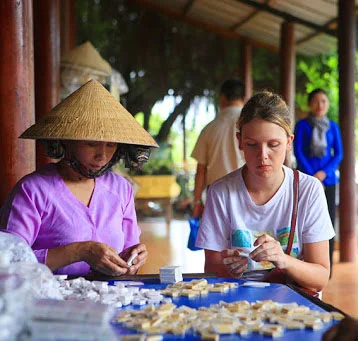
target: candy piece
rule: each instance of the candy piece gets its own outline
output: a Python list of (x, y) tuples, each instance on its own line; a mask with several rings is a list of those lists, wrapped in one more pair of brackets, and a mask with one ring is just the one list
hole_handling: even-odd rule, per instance
[(132, 266), (132, 263), (134, 259), (138, 256), (138, 253), (133, 253), (128, 260), (127, 263), (128, 266)]

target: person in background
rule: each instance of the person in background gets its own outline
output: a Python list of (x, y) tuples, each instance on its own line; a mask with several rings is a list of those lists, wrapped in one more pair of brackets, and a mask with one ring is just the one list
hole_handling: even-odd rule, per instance
[(196, 246), (205, 249), (205, 272), (216, 273), (221, 277), (231, 277), (266, 281), (274, 267), (282, 272), (289, 282), (294, 282), (300, 286), (315, 291), (321, 291), (328, 282), (329, 274), (328, 240), (334, 236), (334, 232), (329, 215), (323, 189), (320, 183), (316, 178), (299, 172), (298, 204), (296, 225), (291, 252), (286, 254), (291, 227), (291, 222), (294, 199), (294, 171), (284, 165), (286, 153), (291, 150), (294, 137), (291, 131), (290, 113), (286, 104), (279, 96), (269, 92), (260, 92), (252, 97), (245, 105), (237, 122), (237, 142), (244, 155), (246, 162), (244, 166), (220, 179), (210, 186), (198, 236), (196, 242)]
[(220, 91), (220, 111), (218, 116), (205, 127), (200, 134), (191, 155), (197, 162), (197, 167), (195, 179), (193, 215), (194, 218), (201, 216), (203, 208), (202, 197), (204, 190), (216, 180), (242, 166), (244, 162), (242, 155), (236, 143), (234, 143), (236, 139), (236, 134), (235, 123), (239, 116), (245, 100), (245, 86), (239, 79), (228, 79), (222, 85)]
[[(112, 166), (123, 158), (127, 167), (135, 169), (140, 168), (150, 155), (150, 147), (157, 146), (156, 142), (112, 96), (99, 82), (91, 80), (54, 108), (48, 114), (22, 134), (22, 138), (38, 139), (45, 142), (48, 157), (60, 159), (58, 163), (50, 163), (21, 179), (8, 196), (0, 211), (0, 227), (9, 233), (22, 237), (32, 248), (39, 262), (45, 264), (56, 274), (87, 275), (91, 270), (108, 275), (133, 274), (137, 272), (147, 259), (146, 245), (140, 243), (140, 229), (137, 224), (132, 187), (126, 179), (111, 171)], [(137, 254), (131, 265), (127, 263), (129, 257)]]
[[(343, 152), (341, 135), (339, 127), (334, 121), (328, 119), (327, 114), (329, 107), (329, 101), (327, 93), (322, 89), (317, 88), (308, 95), (308, 105), (311, 111), (306, 118), (298, 121), (295, 128), (294, 152), (297, 162), (297, 169), (318, 179), (324, 186), (325, 193), (331, 220), (334, 228), (335, 221), (336, 205), (336, 186), (339, 181), (337, 170), (343, 158)], [(332, 270), (332, 262), (334, 247), (334, 237), (329, 242), (330, 265)]]

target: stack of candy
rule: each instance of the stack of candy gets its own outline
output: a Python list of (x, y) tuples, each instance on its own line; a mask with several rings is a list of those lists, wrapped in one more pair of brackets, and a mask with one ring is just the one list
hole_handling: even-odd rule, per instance
[(125, 281), (121, 281), (115, 282), (115, 285), (108, 285), (108, 283), (103, 281), (88, 281), (81, 277), (70, 280), (66, 280), (57, 276), (59, 290), (62, 295), (64, 300), (89, 301), (98, 302), (118, 308), (132, 304), (136, 305), (155, 304), (171, 302), (171, 299), (163, 297), (160, 292), (154, 289), (142, 288), (139, 287), (145, 284), (141, 282)]
[(110, 325), (110, 322), (116, 311), (114, 307), (96, 302), (87, 301), (79, 302), (74, 300), (64, 301), (49, 299), (36, 300), (32, 310), (32, 319), (29, 324), (29, 328), (32, 336), (32, 340), (40, 341), (45, 340), (82, 340), (91, 341), (104, 340), (113, 341), (117, 340), (116, 336)]
[(160, 282), (163, 283), (175, 283), (183, 280), (182, 274), (180, 266), (167, 266), (160, 268)]

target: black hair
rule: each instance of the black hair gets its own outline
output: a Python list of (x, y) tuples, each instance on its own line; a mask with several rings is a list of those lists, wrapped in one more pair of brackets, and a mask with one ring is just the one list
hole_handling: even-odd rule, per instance
[(244, 83), (237, 79), (228, 79), (222, 84), (220, 90), (220, 94), (224, 94), (228, 101), (234, 100), (243, 99), (245, 98), (245, 87)]
[(321, 93), (322, 93), (327, 96), (328, 99), (328, 95), (326, 91), (320, 88), (317, 88), (315, 89), (308, 94), (308, 103), (310, 103), (312, 99), (313, 99), (316, 94)]

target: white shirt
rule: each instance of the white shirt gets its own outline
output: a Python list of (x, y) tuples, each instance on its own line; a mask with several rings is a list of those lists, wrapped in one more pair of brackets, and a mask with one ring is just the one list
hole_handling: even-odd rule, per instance
[[(280, 242), (283, 250), (286, 250), (290, 229), (293, 204), (293, 170), (284, 166), (285, 179), (273, 197), (265, 205), (256, 205), (252, 200), (248, 192), (242, 177), (242, 168), (229, 174), (216, 182), (209, 189), (206, 204), (197, 239), (196, 246), (206, 249), (216, 251), (231, 248), (239, 248), (248, 253), (254, 249), (253, 244), (260, 234), (267, 233)], [(303, 244), (319, 242), (333, 238), (335, 234), (332, 225), (322, 184), (315, 177), (299, 172), (299, 200), (295, 235), (292, 247), (291, 256), (302, 259)], [(249, 259), (247, 271), (268, 269), (272, 268), (272, 264), (268, 262), (257, 263)]]
[(236, 122), (240, 115), (242, 107), (236, 106), (232, 106), (221, 110), (219, 116), (212, 121), (202, 130), (191, 155), (200, 164), (207, 165), (207, 184), (211, 185), (214, 181), (239, 168), (245, 163), (243, 155), (239, 149), (238, 142), (236, 135)]

